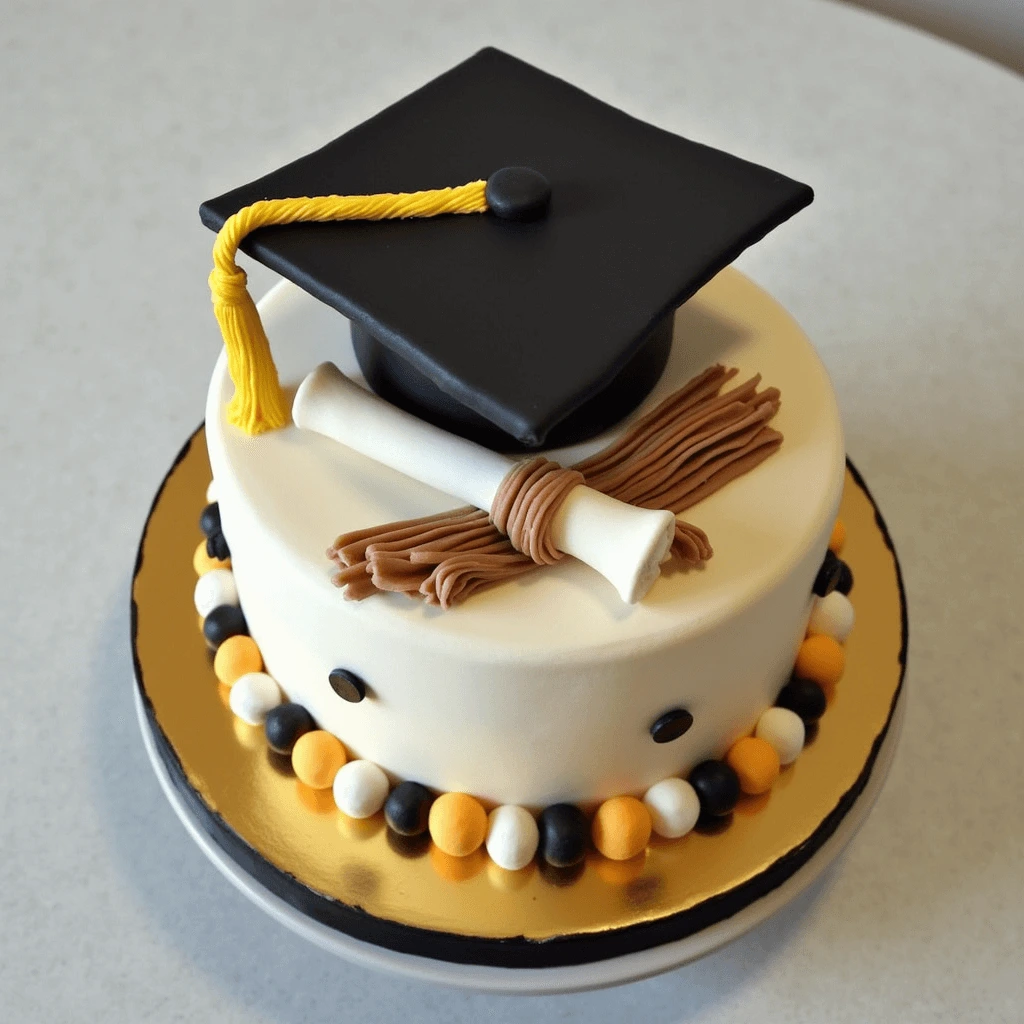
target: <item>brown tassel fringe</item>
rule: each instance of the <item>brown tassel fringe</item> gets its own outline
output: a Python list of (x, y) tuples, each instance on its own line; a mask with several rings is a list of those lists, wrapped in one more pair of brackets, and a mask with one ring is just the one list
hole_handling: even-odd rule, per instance
[[(723, 394), (720, 389), (739, 372), (716, 365), (699, 375), (629, 427), (617, 442), (573, 467), (588, 486), (636, 506), (682, 512), (761, 463), (781, 445), (782, 435), (767, 425), (779, 408), (781, 394), (774, 387), (758, 392), (759, 375)], [(518, 550), (492, 522), (489, 513), (469, 506), (423, 518), (377, 526), (340, 535), (327, 554), (340, 567), (333, 579), (349, 599), (360, 600), (378, 591), (400, 591), (447, 609), (479, 589), (512, 579), (536, 568), (538, 563)], [(678, 520), (671, 555), (676, 566), (684, 568), (704, 564), (714, 553), (703, 530)], [(537, 541), (519, 540), (523, 547), (543, 549), (544, 537)], [(564, 476), (566, 494), (571, 477)]]

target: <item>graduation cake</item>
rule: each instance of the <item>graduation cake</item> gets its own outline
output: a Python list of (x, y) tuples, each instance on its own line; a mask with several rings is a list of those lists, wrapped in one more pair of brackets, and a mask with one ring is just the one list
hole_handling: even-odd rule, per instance
[[(205, 428), (213, 478), (197, 562), (196, 605), (235, 715), (265, 728), (267, 741), (306, 786), (332, 794), (340, 813), (356, 819), (381, 814), (395, 835), (423, 835), (453, 858), (485, 850), (498, 867), (514, 872), (534, 859), (568, 868), (592, 850), (613, 861), (640, 856), (653, 835), (681, 837), (703, 819), (729, 814), (741, 794), (765, 793), (800, 750), (843, 668), (843, 643), (852, 626), (849, 571), (839, 558), (845, 447), (834, 394), (814, 349), (786, 313), (728, 265), (744, 250), (811, 202), (812, 190), (784, 175), (645, 124), (512, 57), (488, 48), (314, 153), (202, 205), (202, 221), (217, 233), (211, 287), (226, 346), (209, 386)], [(287, 280), (256, 312), (234, 258), (239, 248)]]

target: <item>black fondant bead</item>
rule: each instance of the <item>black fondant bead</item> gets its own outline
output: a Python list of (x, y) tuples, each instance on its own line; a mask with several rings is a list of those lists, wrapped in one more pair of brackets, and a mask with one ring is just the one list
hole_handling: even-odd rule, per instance
[(212, 610), (206, 617), (203, 624), (203, 632), (206, 639), (213, 647), (217, 648), (229, 637), (236, 635), (248, 634), (248, 628), (243, 614), (239, 606), (229, 605), (222, 605)]
[(332, 688), (338, 696), (351, 703), (358, 703), (366, 697), (366, 685), (359, 676), (347, 669), (337, 668), (330, 672), (328, 678)]
[(733, 810), (740, 796), (740, 784), (738, 776), (731, 766), (724, 762), (715, 760), (707, 760), (700, 763), (692, 769), (688, 780), (699, 798), (702, 816), (717, 817), (728, 814)]
[(546, 807), (539, 817), (539, 854), (546, 862), (555, 867), (564, 868), (578, 864), (585, 856), (589, 827), (586, 817), (579, 808), (572, 804), (562, 803)]
[(201, 530), (208, 539), (215, 534), (221, 532), (221, 524), (219, 508), (219, 504), (215, 502), (205, 506), (200, 515), (199, 524)]
[(230, 552), (225, 538), (222, 532), (218, 531), (207, 537), (206, 550), (209, 557), (221, 560), (225, 560), (230, 557)]
[(265, 732), (268, 744), (272, 750), (279, 754), (290, 755), (295, 744), (300, 736), (315, 729), (316, 725), (312, 716), (305, 707), (296, 703), (284, 703), (269, 711), (265, 720)]
[(664, 713), (650, 726), (650, 733), (655, 743), (667, 743), (680, 737), (693, 725), (693, 715), (688, 711), (681, 708), (675, 708)]
[(485, 190), (485, 197), (491, 212), (502, 219), (518, 221), (534, 220), (545, 214), (551, 198), (551, 185), (544, 175), (528, 167), (511, 166), (499, 169), (488, 178)]
[(812, 589), (814, 594), (819, 597), (825, 597), (837, 587), (841, 572), (842, 562), (831, 550), (827, 550), (824, 559), (814, 582)]
[(825, 692), (819, 684), (811, 680), (794, 677), (780, 691), (775, 702), (777, 706), (789, 709), (798, 715), (805, 723), (817, 721), (825, 712), (827, 702)]
[(399, 835), (409, 837), (421, 835), (427, 830), (430, 807), (433, 801), (433, 796), (427, 788), (417, 782), (405, 781), (394, 788), (389, 795), (384, 806), (385, 819), (390, 829)]
[(836, 588), (841, 594), (848, 595), (852, 589), (854, 584), (854, 579), (852, 571), (846, 562), (840, 561), (841, 567), (839, 577)]

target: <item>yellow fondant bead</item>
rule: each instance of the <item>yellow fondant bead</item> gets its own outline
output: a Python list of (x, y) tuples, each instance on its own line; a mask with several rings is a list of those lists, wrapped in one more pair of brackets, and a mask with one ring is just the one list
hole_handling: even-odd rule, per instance
[(635, 857), (645, 849), (650, 838), (652, 827), (650, 812), (642, 802), (634, 797), (622, 796), (609, 799), (598, 808), (592, 823), (592, 839), (597, 850), (610, 860), (623, 861)]
[(845, 666), (845, 656), (842, 646), (830, 636), (816, 634), (806, 638), (799, 648), (793, 673), (800, 678), (812, 680), (826, 686), (836, 684), (842, 677)]
[(193, 560), (193, 566), (197, 575), (201, 576), (212, 570), (231, 567), (231, 558), (223, 560), (212, 558), (207, 554), (206, 547), (206, 540), (200, 542), (194, 553)]
[(298, 779), (306, 785), (315, 790), (323, 790), (332, 787), (336, 773), (347, 762), (347, 755), (344, 747), (340, 740), (332, 734), (322, 730), (311, 730), (298, 738), (292, 752), (292, 766)]
[(467, 794), (453, 792), (443, 794), (434, 801), (429, 812), (428, 826), (432, 840), (443, 852), (455, 857), (463, 857), (473, 853), (484, 843), (487, 831), (487, 815), (482, 805), (475, 799)]
[(745, 737), (736, 741), (729, 750), (726, 756), (726, 761), (739, 777), (741, 791), (745, 794), (755, 796), (768, 792), (779, 775), (780, 765), (778, 754), (766, 740), (754, 737)]
[(841, 519), (837, 519), (834, 525), (830, 538), (828, 548), (835, 554), (839, 554), (845, 542), (846, 536), (846, 530), (845, 525)]
[(246, 673), (263, 671), (263, 662), (259, 649), (251, 637), (244, 635), (235, 635), (225, 640), (217, 650), (214, 659), (214, 671), (219, 681), (229, 686)]

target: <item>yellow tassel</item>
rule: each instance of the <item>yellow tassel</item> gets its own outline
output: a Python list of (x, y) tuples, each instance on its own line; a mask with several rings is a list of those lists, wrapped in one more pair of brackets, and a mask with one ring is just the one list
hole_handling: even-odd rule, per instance
[(260, 227), (307, 222), (425, 218), (444, 214), (484, 212), (487, 208), (485, 196), (486, 181), (479, 180), (458, 187), (407, 193), (386, 193), (362, 196), (333, 196), (260, 201), (243, 208), (227, 219), (218, 233), (213, 250), (214, 267), (209, 280), (214, 309), (225, 344), (229, 373), (236, 389), (228, 408), (228, 421), (252, 436), (284, 426), (289, 420), (288, 411), (267, 338), (254, 303), (246, 288), (247, 277), (234, 260), (239, 246), (246, 236)]

